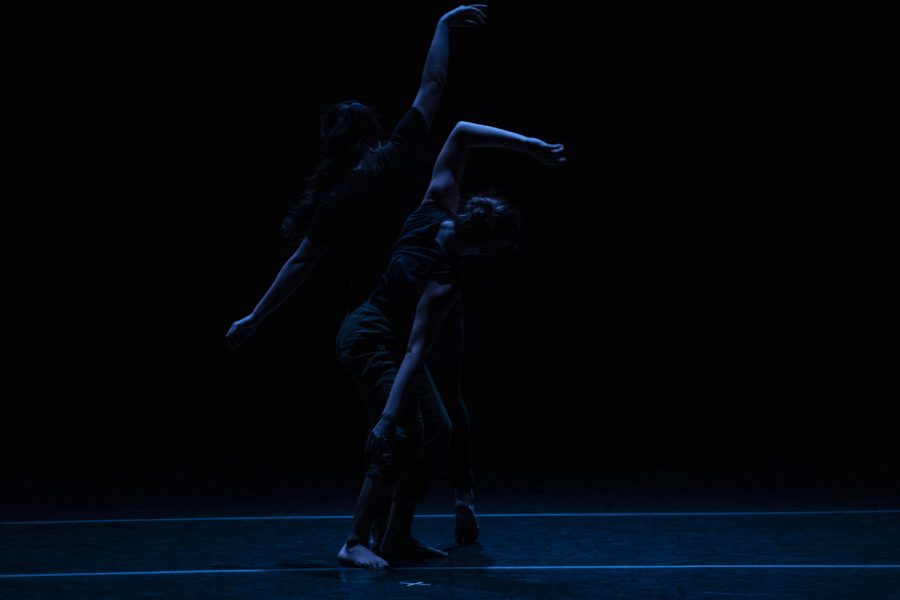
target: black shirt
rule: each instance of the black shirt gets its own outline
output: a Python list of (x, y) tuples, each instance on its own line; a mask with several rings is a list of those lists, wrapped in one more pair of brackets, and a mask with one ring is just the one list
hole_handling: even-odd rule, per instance
[(429, 139), (428, 125), (420, 112), (411, 107), (397, 124), (388, 141), (376, 151), (375, 167), (370, 171), (352, 173), (334, 186), (318, 201), (307, 236), (312, 240), (326, 244), (348, 259), (353, 274), (349, 295), (349, 308), (354, 307), (361, 303), (371, 291), (385, 264), (405, 218), (421, 201), (427, 189), (433, 167), (433, 159)]
[(435, 240), (441, 223), (452, 218), (452, 214), (436, 201), (427, 200), (407, 218), (392, 252), (387, 268), (378, 281), (368, 301), (380, 310), (392, 325), (395, 331), (405, 338), (411, 327), (417, 305), (427, 283), (431, 281), (454, 284), (459, 287), (462, 275), (462, 258), (449, 253)]

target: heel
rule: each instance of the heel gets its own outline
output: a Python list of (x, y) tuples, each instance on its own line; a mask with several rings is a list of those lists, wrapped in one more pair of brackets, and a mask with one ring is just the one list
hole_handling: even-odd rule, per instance
[(459, 544), (470, 544), (475, 542), (479, 535), (479, 528), (474, 511), (474, 505), (468, 504), (461, 502), (457, 502), (455, 509), (455, 541)]

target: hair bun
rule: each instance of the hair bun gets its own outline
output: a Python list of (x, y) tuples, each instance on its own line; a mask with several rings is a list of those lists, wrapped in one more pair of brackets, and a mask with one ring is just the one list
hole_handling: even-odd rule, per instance
[(496, 211), (496, 200), (486, 197), (472, 197), (469, 201), (468, 206), (468, 210), (472, 217), (480, 219), (489, 219)]
[(521, 218), (519, 212), (510, 204), (502, 198), (484, 195), (470, 197), (465, 204), (456, 220), (459, 230), (463, 237), (476, 242), (509, 243), (513, 242), (517, 236), (519, 231)]

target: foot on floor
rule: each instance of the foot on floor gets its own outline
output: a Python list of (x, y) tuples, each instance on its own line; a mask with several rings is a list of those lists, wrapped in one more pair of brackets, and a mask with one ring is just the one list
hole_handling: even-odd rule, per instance
[(477, 540), (479, 533), (479, 527), (475, 515), (474, 505), (471, 501), (467, 502), (458, 498), (455, 505), (455, 539), (458, 544), (469, 544), (473, 543)]
[(341, 564), (348, 566), (371, 569), (382, 569), (390, 566), (388, 562), (361, 544), (356, 544), (349, 547), (346, 542), (339, 552), (338, 559)]

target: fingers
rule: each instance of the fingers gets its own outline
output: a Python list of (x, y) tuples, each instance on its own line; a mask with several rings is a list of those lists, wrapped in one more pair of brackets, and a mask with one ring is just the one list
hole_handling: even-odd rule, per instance
[(548, 148), (539, 148), (529, 153), (538, 162), (545, 165), (556, 164), (560, 162), (564, 162), (563, 157), (560, 152), (554, 151)]
[(551, 166), (564, 164), (567, 162), (567, 158), (559, 153), (554, 153), (545, 157), (544, 163)]
[(539, 161), (543, 164), (550, 166), (556, 166), (564, 164), (568, 161), (563, 154), (565, 148), (563, 144), (548, 144), (543, 147), (543, 150), (540, 154)]
[(226, 336), (226, 340), (227, 346), (230, 350), (235, 350), (242, 344), (244, 340), (239, 336), (237, 334), (230, 331)]
[(478, 9), (470, 7), (469, 14), (465, 15), (469, 18), (466, 20), (473, 20), (477, 22), (482, 26), (486, 25), (487, 18), (485, 13)]
[(481, 10), (477, 8), (470, 7), (467, 17), (470, 17), (477, 21), (482, 25), (485, 25), (487, 18), (485, 13)]
[(242, 328), (236, 325), (232, 325), (226, 334), (226, 341), (227, 347), (231, 350), (235, 350), (245, 342), (252, 332)]
[(480, 27), (486, 25), (487, 16), (483, 11), (488, 6), (484, 5), (461, 5), (449, 13), (447, 16), (452, 27), (469, 28)]

